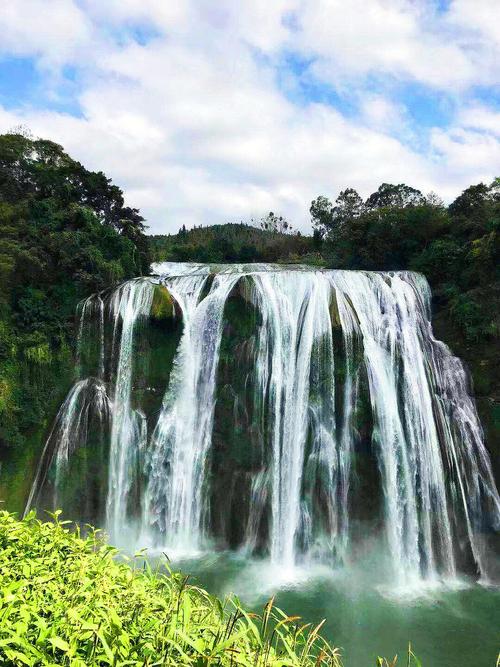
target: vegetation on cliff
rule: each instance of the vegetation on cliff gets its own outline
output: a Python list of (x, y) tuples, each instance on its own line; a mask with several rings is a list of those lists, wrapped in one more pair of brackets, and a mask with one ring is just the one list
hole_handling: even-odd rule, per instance
[(313, 238), (306, 236), (289, 233), (279, 224), (269, 226), (268, 218), (275, 215), (271, 213), (263, 221), (261, 226), (242, 223), (229, 223), (204, 227), (198, 227), (188, 230), (182, 227), (177, 234), (150, 236), (152, 254), (155, 261), (192, 261), (218, 263), (287, 262), (307, 261), (311, 263), (321, 261), (319, 255), (314, 253)]
[(149, 254), (143, 219), (137, 210), (125, 207), (122, 192), (101, 172), (90, 172), (65, 153), (62, 147), (50, 141), (14, 133), (0, 136), (0, 488), (2, 498), (19, 497), (29, 475), (31, 444), (39, 446), (47, 427), (71, 382), (73, 369), (72, 350), (76, 336), (74, 315), (78, 301), (91, 293), (149, 270)]

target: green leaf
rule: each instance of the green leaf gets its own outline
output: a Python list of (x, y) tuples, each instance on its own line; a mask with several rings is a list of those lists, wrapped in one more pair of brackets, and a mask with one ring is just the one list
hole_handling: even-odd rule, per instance
[(29, 666), (34, 665), (34, 659), (30, 658), (23, 653), (18, 651), (10, 650), (5, 652), (10, 661), (17, 661)]
[(54, 647), (59, 649), (65, 652), (67, 652), (71, 649), (69, 645), (65, 640), (61, 638), (56, 636), (57, 637), (53, 637), (49, 638), (49, 641)]

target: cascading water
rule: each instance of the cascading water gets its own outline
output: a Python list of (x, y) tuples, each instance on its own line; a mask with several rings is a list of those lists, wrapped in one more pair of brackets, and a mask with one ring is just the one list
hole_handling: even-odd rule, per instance
[[(131, 408), (131, 401), (134, 334), (137, 322), (149, 314), (153, 295), (153, 284), (146, 279), (127, 282), (115, 291), (110, 302), (111, 317), (114, 323), (113, 334), (113, 347), (119, 349), (114, 387), (109, 460), (109, 471), (108, 492), (106, 508), (107, 526), (114, 541), (120, 541), (120, 535), (126, 525), (128, 497), (139, 454), (145, 439), (145, 420), (140, 412)], [(115, 342), (119, 335), (119, 344)]]
[[(332, 278), (335, 288), (348, 297), (358, 318), (370, 388), (370, 395), (376, 428), (375, 434), (386, 507), (386, 526), (389, 543), (398, 581), (408, 581), (425, 569), (431, 578), (435, 573), (435, 564), (432, 523), (436, 522), (443, 564), (447, 575), (454, 575), (455, 568), (445, 490), (444, 475), (422, 345), (419, 336), (423, 322), (413, 286), (397, 275), (389, 277), (377, 274), (337, 272)], [(426, 559), (421, 568), (421, 552)]]
[(59, 495), (61, 480), (67, 468), (71, 457), (78, 448), (87, 446), (91, 427), (103, 431), (111, 413), (111, 406), (103, 383), (93, 378), (89, 378), (75, 383), (58, 412), (54, 425), (46, 442), (26, 505), (25, 514), (40, 500), (38, 496), (44, 485), (50, 468), (54, 466), (54, 478), (52, 486), (52, 503), (55, 508), (60, 501)]
[[(308, 536), (312, 507), (301, 495), (308, 429), (312, 427), (312, 457), (327, 473), (329, 490), (333, 493), (337, 466), (336, 458), (333, 378), (333, 351), (329, 310), (330, 291), (328, 281), (322, 274), (296, 271), (288, 273), (273, 272), (254, 275), (254, 297), (256, 306), (262, 314), (262, 323), (259, 330), (256, 362), (257, 374), (256, 391), (261, 394), (260, 405), (267, 405), (269, 442), (272, 453), (272, 526), (270, 538), (270, 554), (273, 561), (289, 567), (294, 565), (298, 535), (302, 528), (304, 541), (309, 542)], [(312, 377), (322, 391), (316, 391), (315, 401), (310, 401)], [(334, 512), (334, 499), (328, 507)]]
[(149, 482), (146, 492), (143, 525), (156, 524), (172, 545), (182, 550), (196, 549), (199, 543), (202, 519), (203, 476), (210, 438), (215, 378), (223, 306), (227, 292), (227, 287), (215, 281), (209, 294), (200, 304), (200, 296), (208, 277), (208, 269), (195, 266), (186, 276), (167, 278), (166, 283), (182, 312), (184, 327), (169, 386), (164, 397), (162, 408), (152, 439), (149, 461)]
[[(433, 338), (430, 322), (430, 293), (425, 279), (417, 274), (328, 271), (260, 265), (223, 267), (177, 264), (156, 265), (156, 278), (127, 282), (112, 293), (95, 296), (81, 305), (80, 343), (94, 331), (93, 365), (79, 352), (81, 376), (61, 409), (43, 456), (28, 505), (36, 504), (51, 470), (57, 489), (74, 453), (73, 440), (81, 450), (88, 435), (84, 415), (91, 403), (107, 424), (105, 512), (107, 527), (116, 542), (131, 523), (139, 522), (139, 543), (167, 546), (169, 551), (192, 552), (212, 543), (239, 545), (287, 569), (306, 562), (341, 563), (352, 555), (358, 538), (352, 524), (383, 525), (395, 583), (403, 585), (452, 577), (464, 566), (487, 578), (488, 562), (484, 530), (500, 527), (500, 502), (464, 367), (443, 344)], [(153, 295), (161, 288), (183, 324), (171, 365), (151, 388), (147, 380), (146, 347), (137, 352), (140, 321), (151, 328)], [(240, 346), (229, 354), (225, 340), (242, 328)], [(369, 486), (370, 500), (361, 499), (360, 480)], [(257, 457), (242, 443), (260, 443)], [(162, 336), (169, 337), (176, 325), (170, 323)], [(246, 421), (245, 433), (241, 431), (240, 412)], [(226, 515), (226, 521), (218, 521), (213, 512)]]
[(358, 335), (357, 318), (350, 302), (346, 296), (341, 290), (335, 290), (335, 297), (339, 321), (342, 331), (342, 336), (345, 374), (343, 390), (343, 403), (338, 454), (339, 458), (339, 470), (338, 477), (339, 491), (338, 495), (339, 531), (337, 543), (337, 547), (341, 560), (346, 559), (349, 536), (349, 497), (351, 462), (357, 437), (354, 416), (357, 402), (359, 387), (359, 371), (355, 359), (355, 346)]

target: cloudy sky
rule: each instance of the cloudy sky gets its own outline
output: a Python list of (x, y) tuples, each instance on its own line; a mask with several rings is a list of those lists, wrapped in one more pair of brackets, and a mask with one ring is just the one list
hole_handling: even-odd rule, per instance
[(184, 225), (246, 220), (272, 210), (285, 215), (297, 229), (309, 229), (308, 206), (319, 193), (334, 198), (344, 187), (355, 187), (365, 197), (382, 182), (405, 182), (426, 192), (435, 190), (448, 202), (467, 185), (500, 175), (500, 0), (2, 0), (0, 4), (0, 132), (24, 124), (36, 135), (54, 139), (89, 168), (106, 172), (125, 192), (128, 204), (141, 208), (153, 233), (172, 232)]

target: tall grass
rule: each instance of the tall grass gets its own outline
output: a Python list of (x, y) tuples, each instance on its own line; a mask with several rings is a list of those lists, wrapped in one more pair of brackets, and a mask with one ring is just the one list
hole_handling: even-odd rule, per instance
[(328, 645), (319, 635), (320, 626), (313, 627), (300, 623), (298, 617), (289, 617), (268, 602), (261, 617), (246, 612), (233, 597), (222, 602), (197, 586), (189, 585), (187, 576), (169, 571), (153, 571), (147, 566), (139, 567), (115, 560), (116, 550), (106, 544), (97, 531), (91, 529), (87, 537), (83, 538), (55, 515), (54, 522), (42, 523), (32, 513), (21, 522), (6, 512), (0, 512), (0, 659), (18, 665), (70, 665), (77, 667), (100, 665), (181, 665), (201, 667), (212, 665), (267, 667), (319, 665), (340, 666), (339, 652)]
[[(339, 650), (330, 646), (320, 635), (322, 623), (315, 627), (304, 623), (296, 616), (288, 616), (269, 600), (260, 616), (245, 611), (234, 596), (222, 601), (188, 582), (188, 577), (163, 567), (152, 571), (149, 566), (115, 559), (117, 551), (105, 543), (99, 532), (91, 528), (85, 538), (80, 535), (77, 528), (59, 520), (59, 513), (54, 514), (52, 522), (40, 522), (32, 512), (21, 522), (8, 512), (0, 512), (0, 665), (66, 665), (78, 667), (109, 665), (210, 667), (214, 666), (271, 667), (342, 667)], [(388, 667), (396, 664), (379, 659), (380, 667)]]

